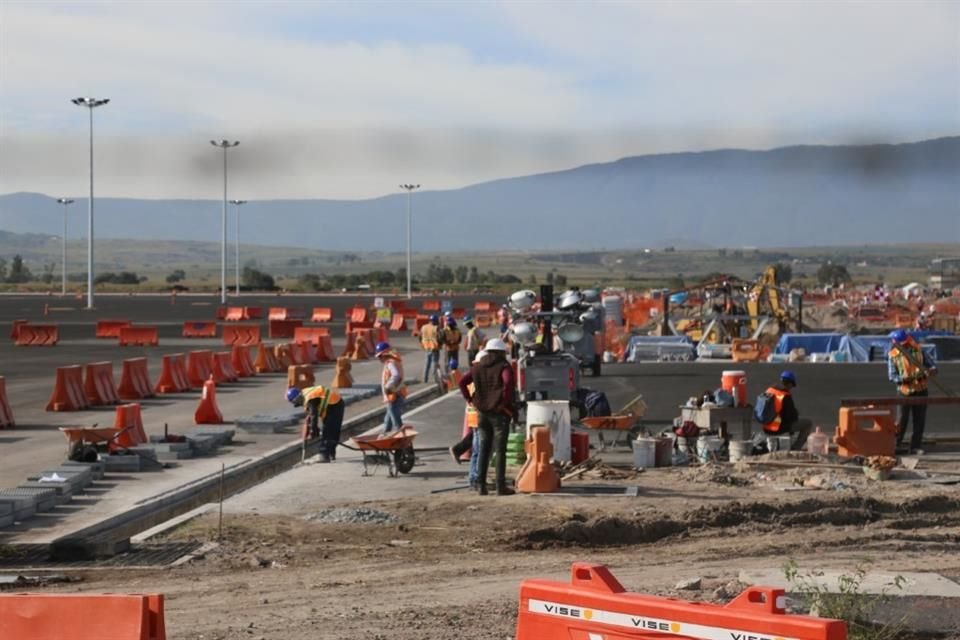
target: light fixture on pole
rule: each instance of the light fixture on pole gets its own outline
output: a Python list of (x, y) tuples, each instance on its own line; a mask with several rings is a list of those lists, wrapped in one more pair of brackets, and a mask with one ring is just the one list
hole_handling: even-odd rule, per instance
[(80, 97), (72, 99), (73, 104), (88, 108), (89, 114), (89, 189), (88, 212), (88, 267), (87, 271), (88, 281), (88, 292), (87, 309), (94, 309), (94, 185), (93, 124), (93, 109), (110, 103), (110, 98), (100, 99), (89, 97)]
[(407, 191), (407, 264), (406, 268), (407, 290), (407, 300), (412, 298), (411, 254), (412, 238), (412, 192), (420, 188), (420, 184), (400, 184), (400, 188)]
[(58, 198), (56, 201), (64, 206), (62, 253), (62, 262), (61, 266), (62, 276), (62, 288), (61, 295), (66, 296), (66, 259), (67, 229), (67, 214), (69, 205), (73, 203), (74, 199)]
[(247, 203), (246, 200), (233, 199), (229, 201), (236, 206), (235, 242), (235, 261), (236, 295), (240, 296), (240, 262), (239, 245), (240, 241), (239, 226), (239, 207)]
[(221, 141), (211, 140), (210, 144), (223, 149), (223, 187), (222, 230), (221, 265), (221, 304), (226, 303), (226, 263), (227, 239), (227, 150), (240, 144), (238, 141), (219, 140)]

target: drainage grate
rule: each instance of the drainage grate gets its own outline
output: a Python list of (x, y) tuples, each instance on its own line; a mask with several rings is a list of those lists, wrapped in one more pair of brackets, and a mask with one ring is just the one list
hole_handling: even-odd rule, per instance
[(145, 543), (132, 545), (129, 551), (107, 558), (88, 560), (50, 560), (50, 545), (41, 544), (0, 545), (0, 569), (39, 569), (57, 567), (79, 568), (92, 567), (102, 568), (109, 567), (155, 567), (168, 565), (180, 558), (199, 549), (203, 543), (195, 541), (167, 543)]

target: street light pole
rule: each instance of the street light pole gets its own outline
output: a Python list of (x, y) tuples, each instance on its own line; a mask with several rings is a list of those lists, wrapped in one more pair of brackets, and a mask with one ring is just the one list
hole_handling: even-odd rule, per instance
[(406, 268), (407, 290), (407, 299), (412, 299), (412, 277), (411, 273), (412, 265), (412, 256), (411, 252), (412, 242), (412, 192), (420, 188), (420, 184), (400, 184), (400, 188), (407, 191), (407, 264)]
[(227, 150), (232, 147), (239, 145), (238, 141), (219, 140), (221, 141), (210, 140), (210, 144), (223, 149), (223, 196), (222, 219), (222, 236), (221, 259), (221, 305), (226, 303), (226, 263), (227, 239)]
[(93, 109), (108, 104), (110, 99), (100, 99), (89, 97), (79, 97), (72, 99), (73, 104), (88, 108), (89, 114), (89, 187), (88, 216), (88, 286), (87, 309), (94, 309), (94, 185), (93, 123)]
[(59, 198), (56, 201), (64, 206), (63, 229), (62, 256), (62, 262), (61, 266), (62, 274), (62, 288), (61, 295), (62, 297), (66, 295), (66, 259), (67, 229), (67, 214), (69, 205), (75, 201), (73, 199)]
[(239, 246), (240, 242), (239, 223), (239, 209), (240, 205), (247, 204), (246, 200), (233, 199), (229, 201), (236, 206), (235, 242), (235, 262), (236, 295), (240, 296), (240, 261)]

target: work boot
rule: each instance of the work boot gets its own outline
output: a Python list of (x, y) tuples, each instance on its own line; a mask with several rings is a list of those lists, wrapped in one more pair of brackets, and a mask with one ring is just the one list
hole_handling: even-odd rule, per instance
[(482, 496), (484, 496), (488, 495), (488, 489), (486, 483), (478, 483), (478, 494)]
[(499, 496), (505, 496), (514, 495), (515, 491), (511, 488), (507, 487), (498, 487), (495, 493)]
[(318, 456), (318, 462), (321, 463), (327, 463), (331, 462), (330, 456), (327, 453), (323, 452), (325, 453), (320, 453)]
[(461, 464), (461, 461), (455, 450), (454, 446), (450, 446), (448, 449), (449, 452), (451, 457), (458, 465)]

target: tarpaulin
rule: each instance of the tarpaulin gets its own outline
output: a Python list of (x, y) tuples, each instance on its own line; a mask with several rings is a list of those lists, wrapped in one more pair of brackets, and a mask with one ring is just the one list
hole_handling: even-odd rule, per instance
[(807, 333), (803, 334), (783, 334), (774, 350), (774, 354), (789, 354), (793, 349), (802, 348), (807, 354), (818, 353), (827, 353), (838, 351), (842, 340), (846, 335), (839, 333)]

